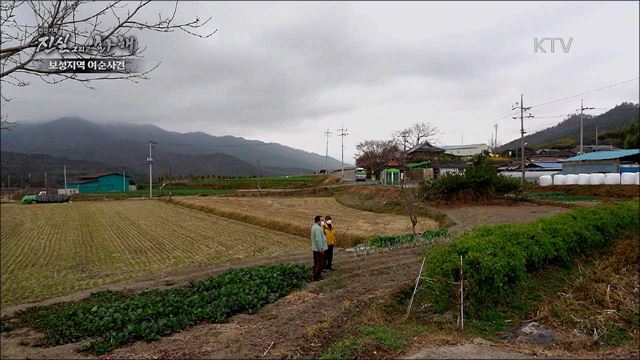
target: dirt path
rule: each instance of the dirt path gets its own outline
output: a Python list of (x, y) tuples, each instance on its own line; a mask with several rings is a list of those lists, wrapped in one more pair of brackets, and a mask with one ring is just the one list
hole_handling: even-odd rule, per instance
[(566, 207), (547, 205), (539, 205), (527, 203), (519, 203), (511, 205), (486, 205), (455, 207), (440, 207), (439, 210), (447, 214), (457, 224), (450, 229), (459, 232), (469, 230), (474, 227), (481, 224), (516, 224), (527, 223), (543, 217), (547, 217), (562, 212), (570, 210)]
[(421, 248), (409, 248), (355, 258), (345, 251), (340, 251), (335, 258), (336, 271), (325, 274), (322, 282), (312, 283), (303, 291), (295, 293), (265, 308), (255, 315), (238, 315), (226, 324), (204, 324), (166, 338), (152, 344), (138, 343), (114, 351), (108, 358), (136, 358), (142, 356), (165, 358), (195, 358), (253, 358), (260, 357), (269, 349), (264, 358), (306, 358), (318, 355), (325, 346), (331, 331), (339, 330), (340, 324), (344, 323), (356, 308), (361, 308), (374, 299), (384, 298), (401, 286), (410, 283), (419, 270)]
[[(340, 327), (356, 309), (361, 308), (374, 299), (382, 299), (400, 287), (412, 282), (420, 267), (421, 246), (394, 250), (371, 255), (355, 257), (350, 253), (340, 249), (335, 255), (334, 262), (336, 270), (325, 274), (322, 281), (309, 284), (305, 290), (290, 295), (252, 315), (240, 314), (223, 324), (201, 324), (151, 343), (140, 342), (123, 347), (105, 356), (107, 358), (248, 358), (261, 357), (270, 345), (266, 358), (303, 357), (318, 355), (326, 344), (330, 332)], [(21, 345), (25, 335), (10, 334), (2, 334), (2, 358), (76, 358), (80, 356), (71, 345), (49, 348), (37, 348)], [(187, 272), (168, 275), (156, 281), (149, 279), (110, 287), (134, 289), (151, 286), (163, 286), (167, 281), (181, 283), (193, 278), (200, 278), (225, 270), (227, 266), (191, 274)], [(272, 260), (272, 262), (310, 263), (310, 254), (300, 254)], [(86, 291), (72, 296), (76, 298), (88, 295)]]
[(445, 346), (425, 348), (421, 351), (404, 358), (402, 359), (529, 359), (536, 358), (536, 356), (524, 354), (517, 352), (511, 351), (495, 346), (472, 344), (463, 344), (465, 345)]

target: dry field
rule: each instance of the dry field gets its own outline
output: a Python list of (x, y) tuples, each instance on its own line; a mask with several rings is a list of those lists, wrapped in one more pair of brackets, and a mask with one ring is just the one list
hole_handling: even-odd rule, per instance
[[(358, 210), (339, 204), (334, 198), (328, 197), (194, 197), (182, 197), (179, 202), (202, 207), (202, 206), (226, 212), (245, 214), (267, 220), (288, 224), (293, 227), (300, 228), (307, 234), (312, 224), (315, 215), (331, 215), (339, 236), (343, 233), (367, 237), (378, 235), (393, 235), (411, 233), (411, 224), (408, 216), (376, 213)], [(419, 219), (418, 230), (423, 231), (436, 228), (437, 224), (434, 220), (423, 218)]]
[(294, 253), (307, 250), (309, 246), (306, 239), (188, 209), (158, 201), (124, 200), (126, 201), (80, 202), (61, 204), (21, 205), (1, 205), (1, 302), (3, 306), (48, 298), (125, 280), (148, 274), (154, 274), (174, 269), (196, 267)]

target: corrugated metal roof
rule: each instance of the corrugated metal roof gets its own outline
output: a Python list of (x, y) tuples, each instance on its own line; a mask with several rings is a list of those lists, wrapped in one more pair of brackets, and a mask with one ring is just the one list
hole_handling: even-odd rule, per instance
[[(108, 172), (106, 173), (96, 173), (84, 175), (79, 178), (82, 180), (92, 180), (111, 175), (115, 175), (122, 176), (122, 174), (114, 172)], [(127, 178), (131, 178), (131, 176), (127, 175), (126, 176)]]
[(442, 146), (443, 149), (448, 150), (468, 149), (473, 149), (478, 148), (483, 146), (490, 147), (486, 144), (482, 143), (481, 144), (477, 144), (459, 145), (446, 145)]
[(417, 151), (428, 152), (444, 152), (444, 149), (435, 146), (431, 144), (427, 141), (425, 141), (421, 143), (408, 150), (407, 153), (413, 153)]
[(574, 161), (597, 160), (603, 160), (616, 159), (634, 155), (640, 154), (640, 149), (626, 149), (628, 150), (605, 151), (601, 151), (588, 153), (569, 158), (561, 161)]
[(542, 168), (549, 169), (562, 169), (562, 163), (558, 162), (536, 162), (531, 164), (538, 166)]

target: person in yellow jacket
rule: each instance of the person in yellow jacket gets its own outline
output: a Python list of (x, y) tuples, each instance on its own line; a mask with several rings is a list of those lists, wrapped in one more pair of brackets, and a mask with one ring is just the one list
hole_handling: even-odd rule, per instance
[(327, 241), (328, 248), (325, 252), (324, 257), (324, 269), (329, 270), (333, 270), (332, 265), (333, 253), (333, 249), (336, 241), (335, 236), (335, 229), (333, 225), (331, 216), (327, 215), (323, 226), (323, 231)]

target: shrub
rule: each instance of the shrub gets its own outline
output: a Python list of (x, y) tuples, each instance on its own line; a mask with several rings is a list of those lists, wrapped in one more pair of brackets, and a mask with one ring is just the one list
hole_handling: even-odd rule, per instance
[(529, 277), (531, 272), (543, 269), (550, 264), (565, 265), (573, 258), (594, 250), (604, 250), (613, 243), (623, 230), (636, 229), (640, 226), (639, 202), (636, 200), (615, 205), (587, 208), (580, 208), (548, 218), (538, 220), (529, 224), (482, 226), (448, 244), (437, 245), (428, 252), (428, 259), (425, 269), (425, 276), (432, 279), (429, 295), (437, 311), (446, 311), (457, 296), (457, 286), (452, 283), (459, 280), (459, 257), (463, 256), (465, 283), (465, 294), (468, 311), (472, 314), (478, 314), (483, 307), (487, 308), (508, 303), (511, 297), (516, 294), (519, 284)]
[(521, 186), (519, 180), (506, 177), (498, 174), (494, 166), (490, 162), (487, 154), (483, 153), (473, 157), (470, 165), (466, 170), (463, 175), (457, 174), (447, 174), (436, 180), (424, 183), (422, 189), (425, 199), (433, 201), (445, 200), (452, 201), (462, 197), (470, 196), (477, 200), (498, 195), (502, 195), (519, 192)]

